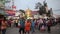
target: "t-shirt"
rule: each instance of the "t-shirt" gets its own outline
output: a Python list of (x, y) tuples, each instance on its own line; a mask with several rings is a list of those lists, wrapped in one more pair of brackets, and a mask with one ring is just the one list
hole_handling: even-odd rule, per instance
[(35, 22), (33, 21), (32, 20), (31, 26), (35, 26)]
[(20, 25), (23, 29), (25, 25), (25, 20), (21, 19), (23, 20), (20, 20)]

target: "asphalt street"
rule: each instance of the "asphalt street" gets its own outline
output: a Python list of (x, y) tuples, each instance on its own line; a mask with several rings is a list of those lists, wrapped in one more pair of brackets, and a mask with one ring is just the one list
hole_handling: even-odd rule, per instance
[[(48, 31), (43, 32), (36, 30), (35, 31), (33, 34), (60, 34), (60, 25), (55, 25), (57, 26), (52, 26), (51, 29), (51, 33), (46, 32)], [(6, 32), (6, 34), (19, 34), (19, 28), (14, 27), (12, 28), (8, 28)], [(31, 31), (30, 34), (32, 34)]]

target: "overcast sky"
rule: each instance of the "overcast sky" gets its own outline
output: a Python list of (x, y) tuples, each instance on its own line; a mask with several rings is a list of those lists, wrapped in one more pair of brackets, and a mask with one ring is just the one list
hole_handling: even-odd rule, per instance
[[(17, 10), (21, 9), (26, 10), (28, 8), (32, 9), (30, 10), (35, 10), (35, 5), (38, 1), (39, 2), (43, 3), (44, 0), (15, 0), (15, 2), (14, 2), (17, 8), (16, 7)], [(49, 8), (52, 8), (54, 10), (60, 9), (60, 0), (46, 0), (47, 3)], [(59, 14), (60, 12), (60, 11), (54, 11), (54, 14)]]

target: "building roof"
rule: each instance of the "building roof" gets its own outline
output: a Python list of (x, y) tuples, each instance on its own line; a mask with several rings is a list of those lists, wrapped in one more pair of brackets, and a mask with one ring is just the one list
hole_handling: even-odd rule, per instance
[(32, 14), (35, 15), (39, 12), (37, 11), (32, 11)]

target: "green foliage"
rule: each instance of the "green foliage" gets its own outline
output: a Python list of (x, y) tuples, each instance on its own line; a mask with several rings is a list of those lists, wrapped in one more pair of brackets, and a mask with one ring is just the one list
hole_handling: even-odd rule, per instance
[(4, 4), (5, 4), (5, 0), (0, 0), (1, 3)]
[(38, 12), (40, 15), (45, 14), (46, 14), (46, 10), (44, 5), (42, 5), (40, 2), (36, 3), (36, 7), (35, 8), (40, 10)]
[(18, 10), (21, 11), (22, 13), (26, 13), (25, 12), (24, 10)]

